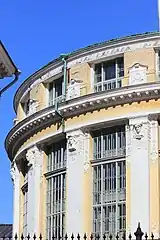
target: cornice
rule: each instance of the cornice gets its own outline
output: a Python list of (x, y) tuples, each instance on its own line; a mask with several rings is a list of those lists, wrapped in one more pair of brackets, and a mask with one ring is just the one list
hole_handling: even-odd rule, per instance
[[(131, 36), (112, 40), (103, 42), (98, 44), (94, 44), (90, 46), (80, 49), (69, 54), (69, 56), (67, 60), (68, 64), (68, 68), (70, 68), (77, 64), (80, 64), (86, 62), (92, 62), (96, 60), (101, 59), (123, 53), (127, 51), (132, 51), (138, 48), (160, 47), (160, 36), (159, 31), (155, 33), (151, 33), (139, 34)], [(26, 95), (29, 90), (34, 86), (40, 83), (45, 81), (45, 80), (58, 74), (62, 71), (63, 64), (62, 63), (61, 58), (57, 58), (46, 65), (34, 73), (24, 81), (18, 89), (15, 95), (14, 100), (14, 106), (15, 112), (17, 108), (18, 103), (23, 96)]]
[[(152, 99), (158, 99), (160, 92), (160, 84), (158, 81), (157, 83), (137, 85), (135, 86), (129, 86), (118, 89), (113, 89), (109, 91), (105, 91), (91, 94), (67, 101), (61, 105), (60, 104), (59, 110), (60, 114), (66, 118), (75, 116), (84, 113), (108, 107), (129, 103), (140, 101), (146, 101)], [(26, 139), (42, 129), (59, 121), (61, 119), (55, 114), (55, 110), (53, 106), (49, 106), (51, 107), (46, 108), (31, 115), (23, 120), (13, 127), (6, 137), (5, 144), (6, 150), (10, 159), (12, 159), (15, 154), (16, 149), (20, 148), (20, 147)]]

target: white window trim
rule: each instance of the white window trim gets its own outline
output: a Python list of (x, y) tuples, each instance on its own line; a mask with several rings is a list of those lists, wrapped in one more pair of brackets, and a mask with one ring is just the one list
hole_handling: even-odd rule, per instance
[[(111, 82), (115, 80), (116, 82), (116, 87), (117, 89), (118, 80), (123, 80), (124, 76), (122, 77), (118, 77), (117, 74), (118, 76), (117, 60), (119, 58), (123, 58), (124, 60), (124, 55), (120, 54), (122, 55), (119, 55), (115, 57), (116, 56), (109, 58), (103, 59), (103, 62), (102, 60), (94, 63), (93, 65), (92, 63), (91, 74), (91, 85), (93, 89), (93, 92), (97, 92), (99, 91), (95, 91), (95, 86), (101, 85), (102, 89), (101, 91), (102, 91), (106, 90), (104, 88), (104, 82)], [(103, 64), (105, 62), (111, 61), (112, 60), (116, 60), (116, 70), (115, 68), (116, 74), (116, 78), (107, 80), (104, 81), (104, 77)], [(95, 65), (98, 65), (96, 64), (101, 64), (102, 81), (100, 83), (96, 84), (95, 83)], [(93, 70), (93, 74), (92, 72)], [(92, 78), (93, 76), (93, 80)]]
[[(63, 139), (55, 143), (57, 146), (59, 143), (59, 147), (56, 148), (56, 151), (54, 151), (53, 144), (51, 144), (51, 148), (48, 154), (47, 161), (47, 170), (46, 175), (47, 185), (48, 187), (49, 181), (51, 181), (50, 184), (52, 185), (52, 189), (55, 185), (54, 184), (54, 178), (55, 179), (59, 179), (55, 181), (59, 182), (59, 180), (61, 181), (61, 188), (60, 190), (61, 194), (60, 205), (61, 203), (60, 210), (61, 211), (53, 211), (53, 204), (51, 205), (52, 207), (52, 208), (49, 215), (47, 211), (46, 213), (46, 238), (49, 240), (51, 240), (53, 236), (52, 227), (53, 229), (53, 217), (59, 214), (60, 224), (61, 229), (60, 230), (62, 235), (62, 228), (63, 226), (63, 233), (64, 235), (65, 227), (65, 221), (62, 226), (62, 224), (63, 214), (65, 217), (66, 213), (66, 209), (63, 209), (64, 200), (66, 201), (66, 169), (64, 169), (66, 166), (66, 159), (65, 152), (67, 151), (67, 147), (65, 141), (64, 143), (65, 139)], [(51, 216), (51, 223), (50, 228), (48, 228), (48, 218), (50, 218)], [(59, 162), (58, 165), (58, 167), (54, 168), (53, 165), (56, 164), (57, 164), (57, 158)], [(52, 194), (50, 201), (50, 205), (51, 204), (53, 200), (53, 191)], [(47, 237), (49, 237), (49, 229), (52, 229), (51, 230), (51, 239)], [(46, 210), (47, 210), (47, 206), (49, 202), (48, 201), (46, 197)], [(64, 188), (64, 199), (62, 198), (63, 188)], [(54, 153), (56, 153), (56, 158), (54, 158)], [(63, 185), (63, 178), (65, 179), (64, 184), (64, 186)], [(47, 186), (47, 195), (49, 191)], [(55, 202), (57, 201), (54, 198)], [(53, 237), (58, 237), (56, 236), (55, 236)], [(57, 171), (58, 169), (58, 173)], [(48, 230), (48, 234), (47, 232)]]
[(156, 81), (160, 81), (160, 69), (159, 71), (160, 60), (159, 55), (160, 49), (156, 49), (155, 52), (155, 63), (156, 67), (155, 65), (156, 71)]
[[(61, 95), (57, 97), (55, 97), (55, 82), (64, 77), (63, 76), (62, 74), (61, 76), (56, 78), (55, 77), (54, 81), (52, 77), (52, 81), (49, 81), (48, 84), (48, 106), (54, 106), (55, 105), (57, 101), (55, 100), (60, 99), (60, 103), (62, 98), (63, 100), (64, 92), (64, 82), (62, 79), (62, 95)], [(53, 84), (53, 92), (52, 99), (52, 103), (51, 105), (51, 100), (49, 98), (50, 98), (50, 94), (49, 87), (50, 89), (50, 84)]]

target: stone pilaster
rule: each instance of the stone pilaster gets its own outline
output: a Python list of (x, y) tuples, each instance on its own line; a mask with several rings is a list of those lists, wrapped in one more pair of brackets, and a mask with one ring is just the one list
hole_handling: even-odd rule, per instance
[(128, 221), (127, 231), (131, 231), (132, 235), (134, 235), (135, 230), (137, 227), (138, 222), (140, 222), (142, 228), (145, 232), (149, 232), (150, 218), (150, 200), (149, 196), (150, 192), (149, 190), (150, 186), (149, 169), (149, 125), (148, 116), (143, 116), (145, 117), (141, 117), (129, 119), (129, 125), (127, 128), (127, 142), (126, 140), (127, 146), (127, 164), (129, 167), (128, 171), (130, 171), (128, 175), (130, 179), (127, 182), (127, 198), (128, 203), (127, 210), (128, 217), (127, 221)]
[(31, 235), (35, 233), (38, 234), (39, 234), (39, 228), (40, 204), (40, 186), (41, 174), (42, 162), (42, 158), (43, 156), (41, 151), (35, 146), (27, 150), (26, 157), (28, 161), (29, 170), (28, 171), (28, 214), (27, 219), (28, 231)]
[(158, 158), (159, 158), (158, 155), (158, 125), (157, 116), (155, 115), (149, 117), (150, 132), (149, 133), (149, 147), (150, 165), (149, 163), (150, 171), (150, 232), (154, 232), (153, 233), (156, 239), (160, 237), (160, 208), (159, 204), (160, 194), (160, 186), (159, 180), (160, 168)]
[(84, 229), (83, 228), (84, 214), (83, 210), (84, 204), (83, 205), (84, 197), (84, 191), (83, 184), (84, 172), (88, 170), (89, 165), (88, 158), (89, 153), (88, 134), (83, 133), (80, 129), (76, 131), (67, 133), (67, 208), (66, 210), (67, 216), (66, 222), (67, 220), (66, 229), (67, 233), (69, 234), (73, 233), (76, 234), (78, 233), (83, 234)]
[(13, 183), (13, 238), (17, 232), (18, 236), (19, 234), (19, 224), (20, 208), (20, 173), (18, 168), (16, 162), (13, 162), (11, 166), (11, 168), (10, 172)]

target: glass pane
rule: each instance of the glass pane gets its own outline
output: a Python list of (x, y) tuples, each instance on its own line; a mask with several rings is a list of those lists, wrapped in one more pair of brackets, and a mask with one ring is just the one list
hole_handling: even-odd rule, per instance
[(96, 235), (98, 233), (102, 236), (103, 233), (110, 234), (116, 234), (117, 232), (121, 232), (125, 231), (126, 223), (126, 211), (125, 202), (124, 202), (126, 198), (124, 189), (125, 189), (125, 161), (119, 161), (117, 162), (113, 162), (109, 163), (101, 164), (97, 166), (94, 166), (93, 173), (93, 231)]
[(61, 78), (55, 81), (55, 96), (56, 98), (62, 95), (62, 86), (63, 78)]
[(105, 62), (103, 66), (104, 72), (104, 80), (107, 80), (116, 78), (116, 69), (115, 60), (113, 60), (111, 61)]
[(117, 77), (123, 77), (124, 75), (124, 59), (122, 58), (118, 58), (117, 61)]
[(53, 91), (54, 85), (53, 87), (53, 82), (49, 84), (49, 106), (53, 105)]
[(98, 83), (102, 81), (101, 67), (101, 64), (96, 64), (95, 67), (95, 83)]
[[(46, 226), (47, 236), (50, 234), (50, 230), (52, 235), (53, 233), (55, 238), (56, 237), (63, 236), (62, 234), (64, 233), (64, 225), (65, 221), (64, 221), (65, 201), (65, 174), (58, 174), (60, 175), (50, 177), (47, 181), (48, 186), (49, 185), (47, 189), (51, 189), (49, 199), (47, 196), (47, 203), (48, 201), (47, 208), (48, 209), (48, 206), (51, 206), (51, 210), (48, 210), (47, 211), (47, 219), (50, 217), (50, 223), (48, 227), (48, 225)], [(51, 239), (53, 235), (49, 237), (49, 240), (51, 240)], [(48, 224), (48, 220), (47, 221), (47, 225)]]

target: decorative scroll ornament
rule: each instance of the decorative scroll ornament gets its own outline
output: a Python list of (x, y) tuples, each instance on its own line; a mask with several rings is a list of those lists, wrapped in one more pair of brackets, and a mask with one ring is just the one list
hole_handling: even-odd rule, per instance
[(14, 183), (15, 181), (15, 169), (13, 165), (10, 170), (11, 178)]
[(89, 135), (87, 132), (85, 135), (84, 133), (84, 138), (83, 142), (84, 148), (84, 172), (87, 172), (89, 168), (90, 164), (89, 157)]
[(156, 119), (155, 121), (151, 121), (150, 124), (150, 153), (152, 162), (156, 161), (158, 158), (158, 123)]
[(72, 78), (68, 87), (67, 98), (68, 100), (71, 99), (78, 97), (80, 97), (80, 90), (81, 82), (83, 81), (73, 79)]
[(40, 151), (39, 150), (36, 146), (28, 150), (26, 154), (26, 158), (28, 162), (28, 166), (30, 167), (40, 162)]
[(19, 175), (19, 172), (15, 162), (12, 164), (10, 171), (11, 177), (11, 178), (13, 182), (14, 184)]
[(147, 82), (147, 71), (148, 67), (140, 64), (138, 63), (134, 64), (130, 69), (129, 67), (129, 85), (135, 85), (145, 83)]
[(133, 135), (134, 139), (140, 140), (144, 137), (143, 132), (143, 124), (135, 124), (134, 126), (133, 124), (133, 129), (134, 137)]
[(68, 136), (68, 148), (69, 152), (71, 152), (76, 151), (77, 147), (77, 141), (76, 136)]
[(34, 99), (30, 99), (29, 104), (29, 115), (34, 114), (37, 110), (38, 105), (38, 101)]

